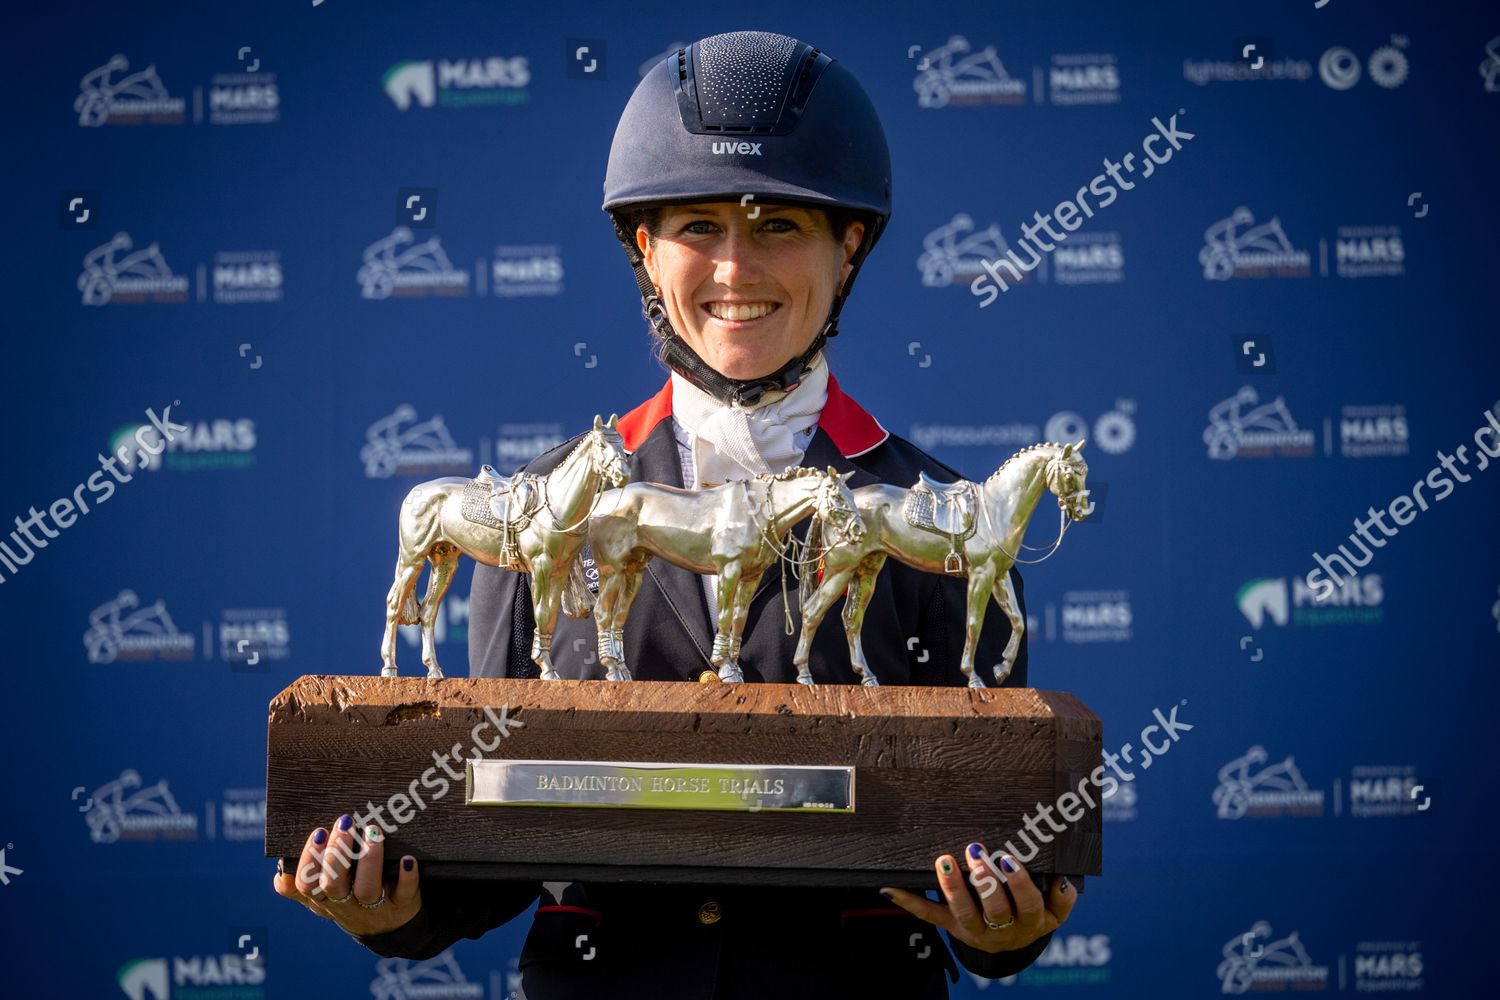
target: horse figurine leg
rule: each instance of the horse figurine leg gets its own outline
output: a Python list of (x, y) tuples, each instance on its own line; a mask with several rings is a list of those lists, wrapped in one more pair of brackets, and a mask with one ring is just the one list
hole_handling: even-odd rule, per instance
[(970, 688), (982, 688), (986, 686), (983, 680), (974, 671), (974, 660), (978, 639), (981, 632), (987, 604), (994, 588), (994, 568), (988, 564), (978, 564), (971, 566), (967, 594), (966, 637), (962, 657), (961, 666)]
[(428, 667), (428, 679), (441, 679), (444, 675), (438, 663), (435, 648), (435, 626), (441, 603), (451, 583), (458, 564), (459, 550), (454, 546), (445, 543), (433, 547), (429, 552), (428, 559), (431, 567), (426, 595), (420, 605), (420, 619), (422, 630), (423, 663)]
[(606, 671), (606, 681), (628, 681), (633, 679), (625, 658), (623, 645), (624, 627), (632, 603), (643, 581), (646, 566), (644, 561), (617, 570), (599, 560), (596, 554), (596, 563), (600, 570), (600, 582), (594, 612), (598, 636), (598, 656)]
[(1007, 616), (1011, 625), (1011, 632), (1002, 656), (1002, 662), (995, 665), (994, 672), (997, 684), (1003, 684), (1013, 668), (1026, 627), (1026, 623), (1019, 611), (1019, 602), (1015, 594), (1009, 572), (1001, 574), (993, 590), (993, 595), (997, 603)]
[(711, 665), (716, 667), (721, 681), (728, 683), (744, 683), (744, 675), (737, 662), (741, 632), (735, 628), (737, 619), (742, 630), (749, 599), (745, 600), (746, 608), (743, 613), (738, 606), (742, 571), (738, 561), (731, 561), (725, 565), (717, 580), (717, 627), (711, 655)]
[(415, 598), (416, 581), (422, 569), (424, 558), (419, 555), (414, 559), (403, 549), (398, 558), (394, 581), (388, 593), (386, 612), (386, 626), (382, 642), (382, 665), (381, 676), (393, 677), (398, 675), (396, 659), (397, 639), (397, 627), (401, 624), (418, 624), (421, 620), (421, 613)]
[(849, 648), (851, 664), (860, 677), (862, 686), (879, 686), (879, 681), (870, 668), (863, 652), (861, 635), (864, 617), (880, 571), (886, 559), (885, 553), (874, 553), (856, 566), (851, 578), (843, 614), (843, 619)]
[(562, 676), (555, 670), (550, 657), (550, 644), (555, 623), (560, 593), (555, 592), (552, 561), (548, 555), (537, 555), (530, 563), (534, 625), (531, 657), (540, 669), (541, 680), (559, 680)]
[(801, 610), (803, 621), (798, 643), (794, 656), (794, 664), (797, 668), (797, 679), (799, 683), (811, 685), (814, 680), (808, 664), (812, 639), (832, 605), (845, 590), (849, 579), (849, 570), (835, 570), (830, 566), (826, 566), (824, 576)]

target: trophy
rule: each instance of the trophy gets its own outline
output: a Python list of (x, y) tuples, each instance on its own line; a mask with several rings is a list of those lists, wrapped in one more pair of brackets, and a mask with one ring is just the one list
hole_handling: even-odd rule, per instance
[[(1060, 524), (1055, 553), (1069, 522), (1088, 516), (1086, 470), (1078, 445), (1039, 444), (1016, 453), (985, 481), (849, 488), (837, 470), (799, 469), (698, 490), (630, 482), (615, 420), (596, 424), (549, 475), (437, 480), (414, 488), (402, 505), (400, 558), (389, 597), (381, 676), (305, 676), (271, 701), (268, 734), (266, 853), (295, 861), (309, 830), (350, 804), (386, 802), (398, 826), (386, 832), (390, 857), (412, 852), (437, 877), (848, 886), (934, 886), (933, 857), (977, 838), (996, 846), (1020, 831), (1033, 806), (1081, 793), (1102, 762), (1102, 723), (1076, 697), (1062, 692), (985, 686), (973, 666), (984, 606), (993, 595), (1013, 627), (996, 682), (1010, 674), (1024, 626), (1008, 578), (1029, 519), (1045, 490), (1058, 497)], [(961, 687), (880, 685), (865, 663), (859, 630), (880, 570), (889, 556), (923, 571), (966, 578), (970, 602)], [(530, 574), (536, 627), (532, 652), (543, 678), (442, 678), (431, 640), (436, 612), (460, 555)], [(632, 679), (622, 651), (629, 609), (651, 557), (718, 577), (718, 616), (712, 659), (721, 683), (609, 682)], [(795, 657), (800, 684), (746, 683), (736, 661), (747, 606), (760, 577), (779, 560), (799, 562), (803, 626)], [(1077, 881), (1100, 872), (1102, 823), (1095, 807), (1022, 858), (1039, 885), (1062, 873)], [(592, 609), (608, 680), (559, 680), (548, 653), (559, 611), (581, 617)], [(814, 685), (807, 664), (810, 639), (833, 602), (847, 590), (844, 626), (861, 685)], [(421, 622), (427, 678), (396, 677), (394, 629), (405, 622)], [(586, 540), (600, 575), (597, 599), (583, 581), (578, 557)], [(807, 543), (796, 560), (790, 529), (811, 517)], [(415, 600), (415, 582), (425, 560), (432, 568), (425, 597)]]

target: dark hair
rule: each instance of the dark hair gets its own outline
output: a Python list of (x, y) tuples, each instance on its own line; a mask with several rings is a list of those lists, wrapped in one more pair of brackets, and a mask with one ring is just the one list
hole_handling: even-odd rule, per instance
[[(827, 206), (799, 205), (824, 215), (835, 242), (842, 242), (851, 224), (856, 220), (865, 222), (867, 236), (872, 222), (860, 212), (838, 206)], [(660, 236), (664, 206), (658, 204), (625, 209), (627, 232), (633, 235), (642, 224), (646, 226), (649, 238), (653, 242)]]

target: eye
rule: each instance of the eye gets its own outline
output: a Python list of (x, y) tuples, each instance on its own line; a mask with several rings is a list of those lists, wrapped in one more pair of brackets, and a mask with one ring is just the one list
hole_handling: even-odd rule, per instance
[(782, 233), (799, 231), (801, 227), (796, 222), (789, 218), (782, 217), (768, 220), (762, 228), (774, 232)]
[(709, 220), (699, 219), (687, 223), (679, 229), (679, 233), (690, 233), (700, 235), (711, 232), (715, 224)]

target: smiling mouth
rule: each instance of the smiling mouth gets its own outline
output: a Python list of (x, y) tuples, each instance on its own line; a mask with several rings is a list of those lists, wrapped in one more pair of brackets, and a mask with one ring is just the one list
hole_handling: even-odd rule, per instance
[(702, 307), (711, 317), (723, 323), (734, 324), (750, 323), (764, 318), (772, 314), (780, 308), (780, 304), (768, 301), (740, 303), (731, 303), (715, 301), (706, 303)]

